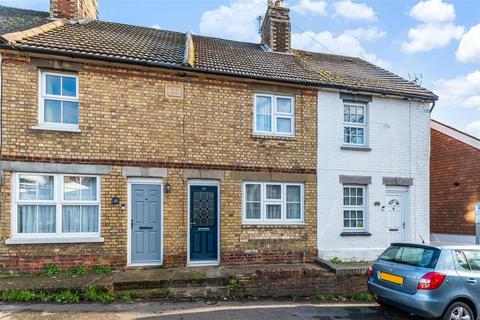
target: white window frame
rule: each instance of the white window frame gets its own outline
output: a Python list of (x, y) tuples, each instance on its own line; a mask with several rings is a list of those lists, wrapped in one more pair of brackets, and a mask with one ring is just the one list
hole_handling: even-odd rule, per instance
[[(244, 181), (242, 188), (242, 205), (243, 209), (242, 220), (242, 224), (265, 225), (271, 224), (276, 225), (293, 225), (304, 224), (305, 218), (305, 213), (304, 209), (305, 205), (304, 184), (302, 183), (265, 182), (255, 181)], [(260, 202), (261, 214), (260, 219), (247, 219), (246, 210), (247, 209), (246, 202), (246, 185), (256, 184), (260, 185), (261, 191), (260, 190), (261, 198)], [(301, 215), (300, 219), (286, 219), (287, 207), (287, 199), (286, 194), (287, 186), (300, 186), (300, 211)], [(282, 185), (282, 196), (280, 200), (272, 199), (267, 199), (266, 194), (266, 185)], [(268, 204), (281, 204), (281, 219), (267, 219), (266, 216), (267, 211), (266, 210)]]
[[(79, 90), (79, 78), (77, 74), (70, 73), (64, 72), (53, 72), (49, 71), (39, 70), (39, 97), (38, 120), (39, 125), (33, 128), (35, 129), (39, 129), (59, 131), (64, 131), (79, 132), (79, 124), (71, 124), (52, 122), (46, 122), (44, 118), (45, 112), (45, 99), (51, 100), (72, 102), (76, 102), (78, 104), (79, 122), (80, 122)], [(76, 97), (54, 95), (50, 95), (46, 93), (46, 77), (49, 76), (70, 77), (76, 79)], [(61, 119), (63, 116), (61, 113)]]
[[(367, 208), (367, 186), (361, 185), (342, 185), (342, 198), (341, 196), (342, 206), (341, 214), (342, 222), (342, 226), (343, 230), (347, 231), (363, 231), (367, 230), (367, 213), (368, 215)], [(353, 205), (344, 205), (344, 188), (355, 188), (363, 190), (363, 206)], [(344, 212), (348, 210), (363, 211), (363, 227), (345, 227), (345, 221)]]
[[(294, 97), (290, 96), (269, 94), (265, 93), (258, 93), (254, 95), (253, 118), (253, 122), (254, 134), (263, 135), (294, 137), (295, 135), (295, 101)], [(257, 128), (257, 97), (266, 97), (270, 98), (272, 102), (271, 109), (271, 124), (270, 122), (271, 131), (262, 131)], [(279, 112), (277, 109), (277, 99), (288, 99), (291, 101), (292, 113)], [(277, 128), (278, 124), (278, 118), (285, 118), (291, 120), (291, 132), (287, 133), (283, 132), (278, 132)]]
[[(368, 145), (368, 103), (348, 102), (346, 100), (343, 104), (342, 115), (342, 133), (341, 137), (343, 145), (348, 146), (358, 146), (363, 147)], [(364, 119), (363, 123), (345, 121), (345, 106), (349, 106), (362, 107), (364, 108)], [(349, 143), (345, 142), (344, 138), (344, 134), (345, 128), (359, 128), (364, 129), (364, 139), (363, 143)]]
[[(30, 172), (15, 172), (12, 176), (12, 188), (13, 192), (12, 201), (11, 228), (11, 238), (6, 240), (6, 244), (41, 243), (71, 243), (94, 242), (103, 242), (103, 238), (100, 237), (101, 231), (101, 177), (96, 175), (76, 174), (61, 174)], [(17, 228), (18, 224), (18, 205), (56, 205), (56, 233), (19, 233)], [(62, 233), (62, 222), (63, 214), (62, 209), (63, 205), (98, 205), (98, 232), (88, 232), (66, 233)], [(54, 185), (53, 196), (53, 200), (20, 200), (19, 180), (21, 175), (26, 175), (53, 176)], [(64, 191), (64, 176), (85, 177), (93, 177), (97, 179), (97, 201), (66, 201), (63, 199)]]

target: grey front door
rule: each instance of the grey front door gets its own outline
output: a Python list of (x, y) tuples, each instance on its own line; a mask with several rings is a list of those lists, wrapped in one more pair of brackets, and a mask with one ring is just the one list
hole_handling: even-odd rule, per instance
[(162, 231), (161, 227), (162, 209), (161, 203), (162, 185), (144, 184), (132, 184), (131, 189), (131, 200), (132, 206), (131, 211), (131, 264), (138, 264), (147, 263), (145, 264), (161, 263), (162, 259), (161, 255)]

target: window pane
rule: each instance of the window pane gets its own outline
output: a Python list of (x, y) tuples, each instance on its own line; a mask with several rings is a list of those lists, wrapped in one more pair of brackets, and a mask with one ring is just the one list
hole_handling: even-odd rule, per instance
[(246, 219), (260, 219), (261, 217), (261, 203), (259, 202), (247, 202), (246, 207)]
[(346, 106), (344, 106), (344, 121), (346, 122), (350, 122), (350, 107)]
[(55, 233), (56, 231), (56, 206), (38, 206), (38, 233)]
[(97, 200), (97, 178), (95, 177), (82, 177), (81, 180), (81, 200), (88, 201), (93, 201)]
[(469, 263), (470, 267), (472, 271), (480, 271), (480, 250), (465, 250), (464, 252), (465, 256)]
[(44, 117), (44, 121), (47, 122), (57, 123), (61, 123), (61, 101), (51, 100), (45, 99)]
[(19, 183), (19, 199), (22, 200), (36, 200), (36, 189), (38, 176), (20, 176)]
[(291, 133), (292, 131), (292, 119), (290, 118), (277, 118), (277, 131), (283, 133)]
[(266, 188), (266, 198), (270, 200), (281, 200), (282, 196), (281, 194), (282, 190), (282, 186), (280, 185), (268, 185), (267, 183)]
[(463, 252), (461, 251), (455, 251), (455, 255), (457, 259), (457, 261), (461, 268), (465, 269), (466, 270), (470, 270), (470, 267), (465, 257)]
[(31, 206), (18, 206), (17, 213), (17, 233), (37, 233), (37, 218), (36, 214), (37, 206), (33, 205)]
[(66, 233), (81, 232), (98, 232), (98, 206), (71, 206), (67, 205), (62, 207), (63, 215), (63, 222), (62, 231)]
[(62, 77), (62, 95), (65, 96), (76, 97), (76, 78), (72, 77)]
[(281, 205), (272, 205), (268, 204), (267, 207), (266, 218), (269, 219), (281, 219)]
[(287, 98), (277, 98), (277, 112), (284, 113), (292, 113), (292, 100)]
[(256, 98), (256, 113), (258, 114), (267, 115), (271, 115), (272, 111), (271, 109), (272, 103), (272, 102), (270, 97), (258, 96)]
[(85, 187), (81, 185), (80, 177), (65, 176), (64, 179), (64, 199), (69, 201), (74, 200), (81, 200), (81, 190)]
[(299, 203), (287, 203), (287, 211), (286, 215), (287, 219), (301, 219), (301, 204)]
[(54, 200), (53, 190), (53, 184), (54, 186), (53, 177), (54, 176), (33, 175), (23, 175), (19, 177), (19, 200)]
[(301, 190), (300, 186), (287, 186), (286, 188), (287, 193), (286, 198), (287, 196), (287, 202), (301, 202)]
[(78, 103), (76, 102), (72, 102), (64, 101), (63, 104), (63, 123), (72, 124), (78, 124)]
[(246, 187), (246, 201), (261, 201), (261, 185), (259, 184), (247, 184)]
[(258, 115), (257, 113), (256, 120), (256, 129), (259, 131), (263, 131), (268, 132), (272, 131), (271, 124), (271, 116), (265, 115)]
[(61, 78), (60, 76), (46, 75), (46, 82), (45, 86), (46, 90), (46, 94), (53, 95), (61, 95)]

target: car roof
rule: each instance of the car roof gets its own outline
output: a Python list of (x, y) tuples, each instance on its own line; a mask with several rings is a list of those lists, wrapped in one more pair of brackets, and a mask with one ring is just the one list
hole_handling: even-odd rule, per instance
[(395, 246), (407, 246), (416, 247), (433, 248), (443, 250), (480, 250), (480, 245), (467, 244), (463, 243), (443, 242), (437, 242), (428, 244), (408, 242), (404, 242), (400, 243), (393, 243), (390, 245)]

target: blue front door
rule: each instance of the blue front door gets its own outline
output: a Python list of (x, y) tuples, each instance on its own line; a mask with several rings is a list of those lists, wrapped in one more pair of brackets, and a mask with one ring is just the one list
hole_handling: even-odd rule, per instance
[(132, 216), (131, 219), (131, 262), (134, 264), (158, 264), (162, 261), (161, 252), (161, 242), (162, 233), (161, 224), (162, 210), (161, 203), (162, 185), (138, 184), (132, 184), (131, 189)]
[(190, 186), (190, 261), (213, 261), (218, 260), (218, 186)]

